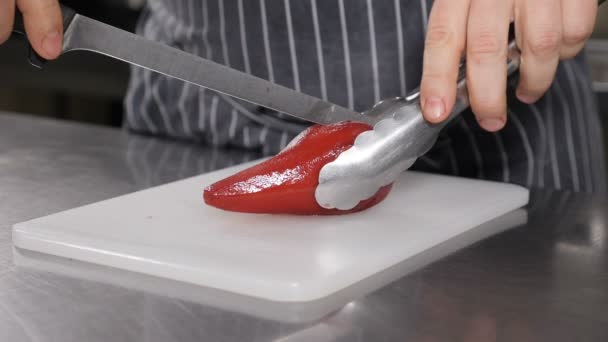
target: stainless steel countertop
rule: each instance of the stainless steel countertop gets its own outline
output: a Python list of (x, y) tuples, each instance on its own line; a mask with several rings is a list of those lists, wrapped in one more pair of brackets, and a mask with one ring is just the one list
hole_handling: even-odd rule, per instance
[[(333, 314), (312, 322), (281, 323), (181, 298), (171, 292), (138, 290), (125, 274), (114, 276), (118, 285), (83, 277), (59, 264), (55, 268), (14, 266), (10, 231), (11, 224), (257, 158), (256, 154), (237, 151), (222, 151), (159, 139), (128, 135), (118, 130), (2, 114), (0, 118), (0, 341), (276, 341), (608, 341), (608, 212), (606, 199), (568, 193), (533, 191), (527, 222), (457, 251), (364, 296), (356, 298)], [(88, 273), (85, 265), (81, 274)]]

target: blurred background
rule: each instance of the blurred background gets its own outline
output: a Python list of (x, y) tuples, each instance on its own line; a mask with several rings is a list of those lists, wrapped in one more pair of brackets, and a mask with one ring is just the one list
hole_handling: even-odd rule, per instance
[[(121, 126), (123, 113), (122, 102), (129, 76), (129, 69), (126, 64), (90, 53), (67, 54), (56, 62), (49, 64), (42, 73), (29, 66), (25, 57), (26, 53), (22, 42), (11, 41), (0, 47), (0, 110), (16, 112), (105, 125)], [(92, 1), (62, 0), (65, 4), (88, 16), (127, 30), (133, 31), (140, 10), (145, 0), (96, 0)], [(596, 31), (588, 47), (588, 51), (594, 82), (603, 115), (604, 125), (608, 130), (608, 6), (603, 6), (599, 17)]]

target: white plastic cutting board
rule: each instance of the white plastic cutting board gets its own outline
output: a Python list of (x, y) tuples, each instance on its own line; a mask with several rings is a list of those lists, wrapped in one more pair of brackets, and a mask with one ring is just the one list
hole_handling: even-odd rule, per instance
[(13, 229), (13, 242), (16, 247), (175, 280), (279, 302), (308, 302), (326, 297), (490, 220), (527, 204), (529, 195), (526, 189), (512, 185), (410, 172), (405, 172), (386, 201), (365, 212), (345, 216), (315, 217), (256, 215), (225, 212), (206, 206), (202, 201), (202, 191), (205, 186), (242, 169), (243, 165), (157, 187), (15, 225)]

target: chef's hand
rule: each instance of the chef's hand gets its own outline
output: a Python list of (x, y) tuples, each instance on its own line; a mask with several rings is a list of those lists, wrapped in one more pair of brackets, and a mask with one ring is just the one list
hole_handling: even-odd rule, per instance
[(522, 63), (520, 69), (520, 81), (516, 93), (520, 101), (533, 104), (548, 90), (554, 78), (559, 60), (571, 58), (578, 54), (593, 31), (598, 5), (597, 0), (436, 0), (431, 12), (427, 33), (421, 89), (421, 102), (425, 117), (429, 122), (438, 123), (446, 119), (455, 101), (458, 67), (461, 56), (465, 55), (467, 63), (467, 79), (471, 106), (481, 127), (488, 131), (498, 131), (505, 125), (507, 108), (506, 92), (507, 80), (506, 61), (509, 25), (514, 19), (518, 46), (522, 53)]
[(28, 39), (36, 52), (45, 59), (55, 59), (60, 55), (62, 47), (63, 31), (62, 18), (58, 0), (0, 0), (0, 44), (4, 43), (11, 35), (14, 21), (14, 14), (17, 7), (23, 15), (24, 23), (26, 28)]

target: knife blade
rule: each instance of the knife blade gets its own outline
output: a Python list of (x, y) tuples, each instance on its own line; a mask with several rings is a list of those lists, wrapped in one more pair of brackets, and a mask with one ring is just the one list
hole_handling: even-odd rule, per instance
[[(76, 13), (62, 4), (62, 12), (64, 16), (64, 41), (62, 53), (81, 50), (97, 53), (113, 58), (171, 77), (206, 88), (313, 123), (329, 124), (347, 120), (374, 123), (375, 119), (329, 102), (291, 89), (169, 46), (120, 29)], [(21, 15), (17, 14), (14, 32), (24, 33)], [(43, 59), (31, 51), (29, 60), (39, 67)]]

